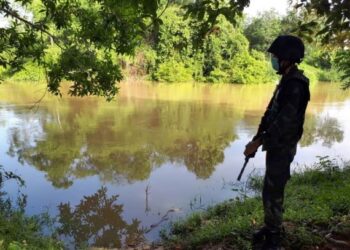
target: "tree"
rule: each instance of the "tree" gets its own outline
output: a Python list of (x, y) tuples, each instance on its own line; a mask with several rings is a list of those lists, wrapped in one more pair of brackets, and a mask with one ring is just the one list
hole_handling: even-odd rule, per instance
[[(342, 77), (344, 84), (344, 88), (350, 88), (350, 54), (349, 50), (350, 42), (350, 1), (336, 0), (292, 0), (291, 2), (295, 3), (295, 7), (298, 9), (302, 8), (309, 14), (317, 15), (315, 19), (305, 23), (299, 23), (300, 30), (311, 30), (317, 37), (321, 38), (323, 44), (329, 44), (344, 49), (339, 52), (335, 61), (339, 68), (344, 73)], [(321, 18), (325, 21), (320, 25), (317, 19)]]
[[(8, 27), (0, 28), (0, 66), (7, 68), (10, 75), (22, 69), (27, 61), (33, 61), (46, 69), (48, 91), (60, 96), (60, 83), (64, 80), (71, 82), (69, 93), (76, 96), (101, 95), (109, 99), (114, 97), (118, 89), (115, 83), (122, 79), (121, 69), (115, 59), (116, 55), (124, 54), (132, 55), (136, 47), (140, 42), (145, 32), (151, 27), (156, 31), (161, 23), (160, 17), (171, 1), (153, 0), (118, 0), (114, 1), (102, 0), (57, 1), (53, 0), (20, 0), (14, 1), (0, 0), (0, 13), (11, 21)], [(198, 38), (207, 33), (216, 22), (218, 16), (223, 15), (233, 23), (242, 12), (244, 7), (249, 4), (249, 0), (233, 0), (229, 2), (221, 0), (204, 1), (181, 1), (182, 4), (187, 3), (187, 14), (197, 18), (201, 21), (201, 27)], [(57, 52), (55, 57), (47, 58), (47, 51), (55, 48)], [(33, 19), (25, 17), (22, 10), (26, 10), (33, 14)]]
[(263, 54), (256, 51), (249, 51), (249, 45), (248, 41), (243, 34), (243, 23), (241, 20), (237, 22), (235, 27), (222, 16), (218, 17), (215, 24), (210, 31), (205, 36), (201, 38), (201, 44), (195, 45), (202, 22), (190, 17), (184, 20), (184, 11), (180, 7), (175, 5), (168, 8), (167, 12), (161, 17), (162, 23), (159, 32), (157, 41), (154, 46), (155, 56), (155, 65), (152, 69), (150, 74), (153, 80), (172, 82), (190, 81), (193, 80), (211, 82), (252, 83), (261, 83), (270, 82), (274, 76), (270, 69)]
[[(95, 95), (103, 95), (109, 100), (116, 94), (117, 89), (114, 82), (122, 80), (122, 76), (119, 66), (114, 59), (116, 54), (132, 54), (143, 33), (151, 23), (155, 25), (158, 21), (157, 12), (160, 6), (160, 0), (136, 0), (130, 1), (126, 0), (110, 1), (105, 0), (57, 1), (52, 0), (42, 1), (29, 0), (15, 1), (8, 1), (0, 0), (0, 13), (11, 20), (9, 26), (0, 29), (0, 65), (9, 69), (10, 74), (22, 69), (26, 61), (31, 60), (45, 67), (47, 71), (49, 92), (60, 95), (60, 84), (63, 79), (72, 82), (69, 93), (76, 96)], [(46, 58), (47, 49), (57, 48), (57, 58)], [(34, 14), (32, 19), (25, 18), (23, 14), (23, 8)], [(15, 9), (14, 4), (20, 4), (20, 10)]]
[[(296, 8), (305, 8), (308, 13), (315, 13), (319, 17), (325, 18), (325, 22), (320, 30), (317, 31), (317, 35), (322, 36), (324, 42), (329, 42), (335, 39), (340, 37), (342, 38), (340, 42), (345, 46), (350, 44), (349, 37), (350, 39), (350, 2), (341, 0), (296, 0)], [(312, 25), (312, 21), (307, 24)]]
[[(11, 20), (9, 26), (0, 28), (0, 66), (6, 67), (8, 75), (20, 71), (28, 61), (32, 61), (44, 67), (47, 76), (48, 90), (56, 95), (60, 95), (60, 84), (64, 79), (71, 83), (69, 93), (76, 96), (101, 95), (111, 100), (119, 90), (115, 83), (123, 78), (117, 58), (118, 55), (133, 55), (135, 48), (141, 44), (144, 36), (151, 29), (156, 37), (161, 23), (161, 17), (169, 5), (175, 1), (169, 0), (118, 0), (114, 1), (100, 0), (79, 0), (75, 1), (59, 0), (20, 0), (14, 1), (0, 0), (0, 14)], [(199, 0), (197, 1), (177, 1), (185, 10), (185, 18), (190, 17), (198, 22), (191, 42), (195, 48), (203, 48), (204, 38), (212, 33), (219, 22), (221, 15), (232, 24), (238, 25), (243, 9), (249, 5), (249, 0)], [(334, 0), (330, 1), (319, 1), (294, 0), (298, 8), (302, 7), (326, 18), (326, 22), (318, 34), (323, 36), (324, 41), (330, 40), (339, 42), (346, 47), (349, 43), (349, 1)], [(23, 9), (32, 14), (33, 18), (28, 18), (23, 13)], [(53, 56), (49, 56), (47, 51), (54, 51)]]
[(253, 18), (249, 23), (244, 30), (244, 33), (250, 43), (250, 48), (260, 51), (265, 52), (272, 42), (277, 36), (281, 34), (282, 27), (281, 26), (281, 18), (275, 10), (271, 10), (266, 12), (261, 13), (258, 17)]
[(194, 19), (198, 20), (199, 23), (197, 31), (197, 35), (194, 40), (195, 47), (200, 47), (203, 43), (203, 38), (210, 34), (215, 26), (219, 21), (219, 16), (224, 16), (230, 23), (234, 25), (238, 24), (244, 8), (248, 6), (251, 0), (232, 0), (228, 1), (222, 0), (198, 0), (191, 4), (186, 5), (185, 9), (187, 9), (187, 17), (190, 16)]

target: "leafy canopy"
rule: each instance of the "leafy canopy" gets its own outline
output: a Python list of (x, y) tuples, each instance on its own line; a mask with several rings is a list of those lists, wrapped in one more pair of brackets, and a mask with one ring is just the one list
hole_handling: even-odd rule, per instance
[[(60, 84), (64, 79), (71, 83), (69, 93), (76, 96), (101, 95), (111, 100), (118, 91), (115, 83), (122, 79), (122, 73), (116, 59), (116, 55), (132, 55), (135, 49), (141, 42), (142, 38), (149, 28), (157, 29), (161, 25), (160, 17), (172, 1), (150, 0), (79, 0), (72, 1), (64, 0), (24, 0), (14, 1), (0, 0), (0, 14), (11, 20), (9, 26), (0, 28), (0, 65), (7, 69), (8, 74), (12, 74), (21, 70), (27, 61), (33, 61), (46, 69), (48, 85), (48, 91), (60, 96)], [(222, 14), (233, 23), (237, 15), (241, 13), (244, 7), (248, 5), (249, 0), (218, 0), (206, 1), (181, 1), (182, 4), (187, 4), (187, 14), (196, 17), (201, 20), (199, 38), (207, 32), (216, 22), (217, 17)], [(46, 56), (49, 50), (55, 50), (56, 54), (52, 57)], [(25, 11), (33, 14), (33, 18), (26, 17)]]
[(307, 14), (316, 16), (314, 19), (300, 25), (301, 33), (306, 30), (310, 32), (321, 40), (324, 45), (330, 45), (341, 49), (336, 58), (335, 61), (339, 69), (344, 73), (342, 77), (344, 88), (350, 88), (350, 58), (349, 54), (350, 38), (350, 1), (344, 0), (292, 0), (295, 4), (295, 8), (306, 10)]
[[(61, 93), (59, 88), (62, 80), (71, 81), (70, 94), (79, 96), (92, 95), (103, 95), (109, 100), (118, 92), (114, 82), (122, 80), (121, 70), (115, 59), (116, 54), (132, 54), (143, 34), (150, 24), (154, 24), (159, 21), (157, 11), (161, 5), (159, 0), (78, 0), (74, 1), (62, 0), (58, 1), (52, 0), (32, 0), (12, 1), (0, 0), (0, 13), (11, 20), (7, 27), (0, 28), (0, 65), (9, 69), (10, 74), (19, 71), (28, 60), (34, 61), (39, 65), (43, 66), (47, 69), (48, 90), (57, 95)], [(56, 49), (56, 56), (50, 58), (44, 57), (49, 49)], [(24, 10), (33, 14), (33, 18), (25, 18)]]
[[(171, 3), (183, 4), (186, 13), (185, 17), (197, 20), (196, 33), (193, 37), (192, 42), (195, 48), (204, 48), (204, 38), (209, 35), (222, 16), (226, 18), (231, 24), (237, 24), (242, 12), (249, 4), (250, 0), (195, 0), (178, 1), (168, 0), (76, 0), (72, 1), (64, 0), (0, 0), (0, 15), (7, 17), (10, 22), (8, 26), (0, 28), (0, 66), (5, 67), (9, 75), (21, 70), (26, 63), (30, 61), (44, 67), (46, 71), (48, 90), (56, 95), (60, 95), (60, 84), (64, 79), (71, 83), (69, 93), (76, 96), (101, 95), (111, 100), (118, 91), (115, 83), (123, 79), (117, 55), (133, 55), (135, 48), (139, 46), (146, 33), (152, 29), (157, 37), (157, 31), (162, 24), (160, 17)], [(303, 8), (326, 20), (317, 33), (325, 43), (335, 41), (343, 47), (349, 46), (350, 6), (350, 1), (334, 0), (290, 0), (295, 3), (297, 8)], [(347, 61), (346, 66), (350, 65), (349, 60), (340, 60), (344, 69), (344, 61)], [(309, 21), (308, 25), (316, 25), (316, 21)], [(56, 53), (47, 53), (52, 50)]]

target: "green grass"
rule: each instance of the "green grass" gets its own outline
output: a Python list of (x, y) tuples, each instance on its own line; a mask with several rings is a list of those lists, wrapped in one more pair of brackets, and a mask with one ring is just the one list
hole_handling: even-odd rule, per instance
[[(325, 244), (324, 236), (341, 221), (350, 223), (350, 165), (345, 163), (340, 169), (335, 162), (325, 156), (316, 164), (299, 173), (295, 173), (287, 186), (286, 193), (284, 221), (286, 230), (286, 247), (292, 249), (308, 249), (312, 246)], [(207, 246), (222, 246), (232, 249), (250, 249), (250, 238), (253, 231), (262, 225), (263, 214), (261, 197), (245, 198), (238, 198), (232, 201), (227, 201), (210, 208), (201, 213), (194, 213), (184, 220), (173, 223), (169, 232), (162, 232), (161, 236), (165, 245), (171, 248), (177, 246), (187, 249), (201, 249)], [(260, 193), (256, 188), (261, 188), (262, 178), (254, 178), (253, 185), (254, 189)]]

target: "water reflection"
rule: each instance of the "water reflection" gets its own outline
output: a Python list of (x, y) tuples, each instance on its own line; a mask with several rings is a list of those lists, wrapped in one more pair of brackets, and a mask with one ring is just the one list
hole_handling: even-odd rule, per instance
[[(7, 108), (16, 118), (22, 120), (9, 131), (9, 155), (17, 158), (20, 163), (35, 166), (38, 170), (46, 172), (46, 177), (56, 188), (68, 188), (73, 184), (75, 179), (97, 175), (103, 182), (118, 183), (130, 183), (148, 179), (152, 171), (166, 162), (183, 164), (200, 179), (208, 179), (215, 170), (216, 166), (224, 161), (224, 151), (237, 137), (238, 125), (250, 128), (249, 133), (254, 133), (273, 86), (250, 88), (241, 87), (237, 89), (228, 88), (210, 89), (206, 86), (196, 87), (189, 85), (182, 85), (188, 92), (181, 91), (181, 86), (177, 86), (172, 96), (169, 92), (175, 85), (152, 87), (145, 85), (129, 85), (133, 96), (121, 93), (117, 103), (106, 103), (102, 100), (94, 98), (84, 99), (67, 98), (59, 101), (49, 98), (39, 108), (37, 113), (28, 114), (28, 108)], [(312, 110), (318, 110), (319, 106), (311, 106), (305, 122), (305, 132), (300, 144), (302, 146), (308, 146), (320, 141), (327, 147), (331, 147), (334, 142), (342, 142), (344, 132), (335, 117), (320, 117)], [(338, 100), (346, 96), (332, 94), (332, 91), (319, 91), (313, 94), (313, 102), (321, 102), (331, 101), (337, 96)], [(31, 95), (25, 93), (25, 98), (10, 96), (13, 103), (22, 102)], [(147, 100), (144, 94), (153, 91)], [(208, 96), (211, 90), (214, 96)], [(196, 100), (190, 102), (186, 99)], [(29, 120), (34, 118), (35, 122)]]
[(59, 206), (59, 221), (60, 225), (58, 229), (58, 233), (63, 236), (67, 237), (71, 239), (71, 244), (77, 249), (90, 246), (108, 248), (120, 248), (123, 246), (133, 246), (139, 244), (144, 240), (143, 233), (144, 230), (140, 227), (140, 220), (134, 219), (128, 224), (122, 217), (123, 209), (123, 205), (117, 203), (118, 195), (113, 195), (108, 197), (106, 188), (102, 187), (94, 194), (90, 196), (85, 196), (76, 207), (71, 207), (70, 203), (61, 203)]
[(320, 116), (310, 115), (306, 115), (306, 122), (304, 126), (304, 133), (302, 138), (299, 144), (303, 147), (309, 146), (313, 144), (318, 142), (322, 142), (322, 145), (329, 148), (332, 147), (333, 143), (337, 142), (338, 143), (342, 142), (344, 138), (344, 132), (341, 127), (339, 121), (335, 118), (327, 116), (324, 117)]
[[(66, 97), (62, 99), (47, 96), (35, 110), (30, 106), (41, 97), (41, 92), (35, 92), (29, 85), (1, 85), (0, 98), (0, 108), (1, 164), (10, 170), (14, 169), (26, 180), (29, 203), (28, 207), (31, 212), (38, 213), (46, 206), (59, 207), (50, 214), (60, 216), (60, 234), (73, 242), (75, 249), (85, 245), (103, 247), (121, 247), (126, 239), (126, 244), (135, 244), (144, 237), (157, 240), (158, 231), (149, 225), (160, 225), (170, 216), (182, 216), (192, 208), (198, 209), (235, 196), (231, 189), (223, 189), (222, 182), (236, 179), (243, 160), (242, 150), (245, 144), (255, 133), (261, 116), (274, 89), (273, 85), (248, 86), (175, 84), (171, 85), (124, 84), (116, 102), (106, 103), (103, 99), (93, 98), (78, 99)], [(314, 163), (313, 156), (321, 154), (343, 153), (349, 146), (347, 138), (350, 120), (342, 115), (350, 110), (349, 93), (341, 91), (337, 86), (317, 85), (312, 91), (312, 100), (308, 109), (303, 137), (299, 145), (304, 148), (296, 156)], [(263, 167), (263, 154), (258, 153), (248, 168)], [(100, 186), (107, 186), (109, 191), (121, 196), (107, 196), (107, 189)]]
[[(32, 135), (32, 128), (19, 124), (9, 132), (9, 155), (16, 156), (19, 162), (29, 164), (47, 173), (47, 177), (56, 188), (67, 188), (72, 185), (74, 179), (98, 174), (103, 181), (116, 182), (146, 180), (154, 168), (158, 167), (166, 161), (175, 162), (186, 165), (190, 171), (196, 174), (198, 178), (207, 178), (215, 171), (215, 166), (224, 160), (223, 150), (236, 138), (233, 127), (237, 120), (236, 115), (231, 113), (230, 108), (223, 109), (219, 106), (203, 105), (199, 103), (183, 103), (138, 101), (131, 103), (121, 101), (113, 110), (99, 108), (96, 102), (77, 100), (71, 100), (59, 107), (54, 108), (50, 107), (46, 114), (44, 109), (40, 110), (40, 115), (37, 126), (42, 129), (42, 133), (25, 139), (23, 135)], [(20, 112), (14, 111), (16, 116), (21, 116)]]

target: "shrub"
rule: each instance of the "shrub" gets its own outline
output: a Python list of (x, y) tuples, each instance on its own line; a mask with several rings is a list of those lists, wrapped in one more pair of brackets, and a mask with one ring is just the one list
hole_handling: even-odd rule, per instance
[(184, 63), (171, 59), (159, 65), (157, 70), (155, 74), (154, 75), (155, 79), (160, 81), (175, 82), (186, 82), (191, 81), (193, 80), (192, 76), (192, 72), (191, 68), (186, 67)]
[(304, 71), (305, 76), (309, 78), (310, 82), (310, 84), (314, 84), (318, 82), (319, 78), (318, 78), (320, 70), (316, 68), (305, 63), (301, 63), (299, 67), (300, 69)]
[(337, 82), (341, 81), (341, 76), (340, 72), (339, 72), (333, 68), (329, 70), (320, 70), (319, 74), (318, 75), (319, 81), (328, 82)]
[(247, 52), (243, 52), (236, 55), (233, 59), (231, 63), (232, 68), (231, 66), (230, 82), (235, 83), (241, 83), (245, 84), (256, 83), (265, 83), (273, 81), (275, 77), (271, 70), (271, 66), (264, 60), (258, 60), (253, 57)]

